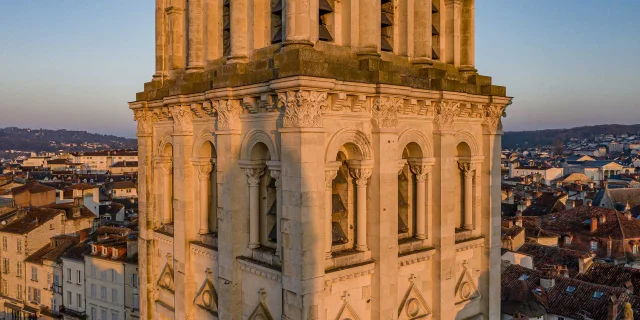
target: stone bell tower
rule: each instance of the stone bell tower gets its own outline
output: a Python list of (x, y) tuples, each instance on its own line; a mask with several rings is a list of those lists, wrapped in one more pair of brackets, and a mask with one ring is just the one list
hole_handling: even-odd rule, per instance
[(500, 178), (501, 116), (511, 101), (503, 87), (493, 85), (491, 78), (477, 73), (474, 58), (474, 0), (156, 0), (156, 72), (130, 105), (138, 124), (141, 317), (145, 319), (339, 319), (498, 319), (500, 307)]

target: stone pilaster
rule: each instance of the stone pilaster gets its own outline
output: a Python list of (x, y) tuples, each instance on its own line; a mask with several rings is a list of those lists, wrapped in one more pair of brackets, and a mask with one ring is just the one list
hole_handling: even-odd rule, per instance
[(381, 33), (381, 6), (380, 1), (371, 1), (359, 0), (359, 40), (360, 54), (367, 55), (379, 56)]
[(311, 1), (307, 0), (288, 0), (283, 2), (285, 6), (285, 14), (284, 25), (285, 29), (284, 46), (296, 44), (300, 45), (313, 45), (311, 34), (311, 24), (318, 19), (317, 14), (313, 18), (311, 15)]
[(260, 209), (259, 205), (260, 201), (260, 178), (265, 174), (265, 164), (259, 161), (246, 161), (240, 164), (246, 175), (249, 192), (249, 240), (248, 249), (254, 249), (260, 247)]
[(321, 108), (326, 106), (326, 93), (294, 90), (278, 93), (280, 107), (284, 109), (283, 128), (279, 129), (281, 137), (281, 169), (283, 209), (282, 226), (283, 247), (282, 251), (283, 267), (282, 271), (283, 281), (283, 312), (282, 319), (324, 319), (324, 266), (326, 251), (324, 239), (327, 220), (325, 216), (325, 205), (331, 205), (323, 202), (325, 189), (324, 156), (324, 140), (321, 115)]
[(150, 292), (154, 286), (152, 277), (153, 271), (153, 266), (152, 262), (153, 249), (149, 250), (149, 246), (153, 243), (153, 205), (152, 184), (153, 178), (152, 153), (153, 147), (152, 143), (153, 115), (151, 111), (147, 110), (134, 110), (134, 118), (138, 123), (137, 127), (139, 168), (138, 171), (139, 235), (138, 246), (139, 250), (140, 286), (140, 314), (147, 317), (142, 319), (150, 319), (149, 315), (153, 315), (153, 308), (154, 304), (151, 298)]
[(173, 215), (174, 237), (174, 273), (175, 293), (176, 297), (184, 297), (184, 299), (175, 299), (175, 318), (195, 319), (195, 307), (192, 302), (198, 289), (192, 267), (189, 243), (198, 240), (198, 229), (193, 227), (193, 222), (198, 220), (198, 213), (194, 210), (193, 193), (194, 170), (190, 156), (192, 151), (193, 139), (192, 114), (190, 107), (178, 105), (170, 109), (173, 120), (173, 131), (172, 135), (173, 145)]
[(325, 229), (324, 240), (325, 238), (325, 246), (326, 258), (332, 258), (332, 223), (333, 209), (332, 205), (333, 199), (333, 181), (337, 176), (338, 171), (341, 164), (341, 162), (337, 161), (332, 163), (325, 165), (325, 195), (324, 199), (325, 207), (325, 219), (327, 219), (324, 225)]
[[(398, 122), (398, 114), (401, 109), (403, 99), (391, 97), (381, 97), (374, 100), (373, 118), (375, 126), (372, 136), (373, 151), (374, 151), (368, 190), (369, 205), (370, 209), (367, 215), (368, 227), (366, 231), (372, 258), (376, 261), (375, 271), (372, 277), (372, 300), (371, 319), (392, 319), (397, 316), (398, 302), (398, 260), (398, 160), (400, 156), (397, 128)], [(360, 202), (357, 203), (358, 213), (356, 220), (360, 220)], [(357, 192), (360, 192), (360, 184), (357, 179)], [(356, 230), (359, 234), (360, 230)]]
[(164, 4), (165, 0), (156, 0), (155, 15), (155, 53), (156, 57), (155, 62), (155, 70), (154, 79), (161, 79), (167, 75), (167, 62), (166, 55), (167, 57), (166, 46), (166, 38), (167, 22)]
[[(231, 104), (215, 101), (214, 106), (218, 112), (217, 127), (217, 158), (216, 166), (218, 181), (217, 187), (218, 193), (219, 218), (218, 225), (218, 268), (217, 291), (225, 293), (219, 295), (218, 308), (218, 319), (241, 319), (242, 311), (242, 295), (241, 270), (236, 257), (242, 256), (247, 244), (243, 233), (237, 230), (243, 230), (246, 213), (242, 211), (242, 203), (247, 201), (246, 194), (240, 191), (246, 188), (247, 179), (245, 174), (238, 164), (241, 144), (240, 125), (238, 117), (240, 112)], [(221, 115), (227, 118), (221, 119)]]
[(446, 16), (445, 31), (444, 35), (446, 44), (445, 57), (445, 62), (456, 66), (460, 66), (461, 38), (461, 22), (462, 0), (445, 0), (445, 12)]

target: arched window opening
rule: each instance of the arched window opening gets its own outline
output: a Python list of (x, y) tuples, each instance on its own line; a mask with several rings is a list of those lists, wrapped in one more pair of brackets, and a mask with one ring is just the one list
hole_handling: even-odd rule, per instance
[(394, 0), (381, 0), (381, 42), (380, 47), (382, 51), (386, 51), (393, 52), (393, 47), (394, 7)]
[(283, 38), (282, 18), (283, 4), (282, 5), (283, 0), (271, 0), (271, 44), (282, 42)]
[(432, 4), (432, 60), (440, 60), (441, 53), (440, 50), (440, 32), (441, 28), (440, 21), (440, 0), (434, 0)]
[(319, 39), (323, 41), (333, 41), (334, 39), (333, 35), (334, 25), (334, 0), (319, 0)]

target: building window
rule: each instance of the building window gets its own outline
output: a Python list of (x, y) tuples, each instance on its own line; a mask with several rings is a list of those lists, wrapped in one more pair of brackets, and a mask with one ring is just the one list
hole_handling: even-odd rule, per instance
[(101, 288), (101, 299), (103, 300), (107, 300), (107, 288), (103, 286)]
[(118, 320), (118, 315), (117, 313), (113, 313), (112, 311), (112, 320)]
[(133, 293), (133, 309), (139, 309), (139, 297), (138, 293)]
[(18, 284), (17, 287), (17, 298), (21, 300), (22, 298), (23, 300), (23, 286), (22, 284)]
[(135, 288), (139, 287), (138, 286), (138, 275), (136, 274), (132, 274), (131, 277), (131, 286)]
[(17, 241), (17, 252), (20, 253), (22, 252), (22, 242), (19, 238)]
[(91, 320), (97, 319), (97, 313), (95, 307), (91, 307)]
[(381, 0), (381, 38), (380, 49), (383, 51), (393, 51), (393, 38), (394, 4), (394, 0)]
[(94, 278), (96, 277), (96, 268), (93, 264), (91, 267), (91, 277)]
[(3, 272), (4, 274), (8, 274), (10, 269), (9, 265), (10, 261), (8, 258), (3, 258)]
[(41, 300), (40, 298), (41, 298), (40, 292), (41, 293), (40, 289), (35, 289), (34, 287), (34, 301), (39, 304), (40, 304)]
[(77, 302), (78, 308), (82, 308), (82, 301), (81, 294), (77, 294)]
[(72, 273), (70, 268), (67, 268), (67, 282), (71, 283), (72, 281)]
[(68, 302), (67, 300), (67, 305), (70, 306), (72, 305), (72, 292), (70, 291), (67, 292), (67, 296)]
[(638, 247), (635, 243), (632, 248), (633, 252), (634, 255), (638, 254)]
[(596, 241), (594, 240), (593, 239), (590, 243), (590, 247), (592, 251), (598, 250), (597, 249), (598, 246)]
[(101, 273), (101, 280), (104, 281), (106, 280), (106, 270), (102, 270)]
[(96, 297), (96, 286), (95, 284), (91, 284), (91, 298), (95, 299)]
[(115, 305), (116, 303), (117, 305), (118, 297), (117, 289), (113, 288), (112, 291), (112, 301)]
[(113, 283), (117, 283), (117, 274), (115, 270), (116, 269), (110, 269), (111, 273), (111, 279)]
[(101, 320), (107, 320), (107, 310), (103, 309), (101, 311)]
[(16, 271), (17, 277), (22, 277), (22, 269), (23, 263), (20, 261), (18, 261), (16, 265), (17, 269)]
[(82, 283), (81, 278), (81, 271), (79, 270), (77, 270), (77, 282), (75, 283), (80, 284)]
[(567, 236), (565, 238), (565, 243), (566, 245), (570, 245), (571, 243), (571, 237)]
[(37, 268), (33, 266), (32, 265), (31, 272), (31, 280), (34, 281), (38, 281), (38, 275)]
[(2, 240), (3, 250), (5, 250), (6, 252), (7, 248), (7, 237), (5, 236), (3, 236)]
[(326, 41), (333, 41), (333, 37), (332, 34), (334, 22), (333, 21), (334, 17), (333, 14), (334, 10), (333, 5), (333, 0), (319, 0), (319, 40)]

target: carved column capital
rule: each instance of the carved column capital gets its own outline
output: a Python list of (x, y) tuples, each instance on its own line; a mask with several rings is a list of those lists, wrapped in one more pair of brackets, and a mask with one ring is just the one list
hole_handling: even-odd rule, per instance
[(325, 189), (328, 190), (332, 190), (333, 182), (333, 181), (337, 176), (337, 170), (330, 169), (332, 170), (325, 169)]
[(272, 169), (270, 171), (270, 175), (274, 180), (275, 178), (275, 186), (276, 188), (280, 188), (281, 186), (281, 172), (280, 170)]
[(427, 165), (419, 164), (410, 164), (410, 169), (413, 174), (415, 174), (417, 182), (418, 181), (423, 182), (427, 180), (427, 175), (430, 171), (431, 166)]
[(209, 179), (211, 171), (212, 171), (213, 167), (213, 163), (209, 162), (208, 163), (198, 164), (194, 164), (194, 168), (195, 168), (198, 174), (198, 178), (201, 182), (202, 181)]
[(216, 100), (212, 102), (213, 109), (214, 109), (217, 115), (217, 120), (218, 130), (235, 130), (240, 129), (240, 124), (239, 117), (242, 112), (242, 108), (240, 100)]
[(474, 164), (469, 162), (465, 162), (459, 161), (458, 164), (459, 169), (461, 170), (465, 177), (468, 177), (473, 176), (475, 170), (475, 166)]
[(372, 111), (374, 122), (379, 128), (392, 128), (397, 126), (398, 122), (398, 114), (401, 113), (404, 101), (403, 99), (394, 97), (381, 96), (374, 99)]
[(369, 178), (370, 178), (372, 173), (372, 169), (368, 168), (350, 168), (349, 171), (351, 177), (355, 179), (357, 185), (360, 186), (366, 186)]
[(160, 160), (156, 161), (156, 163), (157, 166), (160, 170), (163, 175), (171, 175), (173, 170), (173, 162), (170, 160)]
[(439, 131), (450, 131), (454, 129), (454, 118), (458, 113), (460, 109), (460, 103), (456, 102), (444, 101), (440, 101), (436, 103), (435, 110), (435, 121), (439, 126)]
[(192, 124), (192, 120), (193, 114), (192, 114), (190, 106), (175, 106), (171, 108), (171, 114), (173, 118), (174, 126), (174, 132), (192, 132), (193, 129)]
[(247, 174), (248, 182), (249, 186), (254, 187), (259, 186), (260, 182), (260, 178), (264, 173), (264, 167), (260, 168), (246, 168), (244, 169), (246, 176)]
[(490, 132), (499, 132), (502, 128), (502, 124), (501, 117), (505, 116), (504, 111), (507, 106), (490, 105), (486, 105), (484, 114), (482, 115), (483, 119), (483, 126)]
[(134, 110), (134, 121), (137, 121), (137, 131), (138, 135), (147, 135), (152, 133), (152, 128), (154, 119), (153, 112), (149, 110), (142, 109)]
[(312, 128), (322, 127), (321, 109), (327, 107), (327, 92), (323, 92), (299, 90), (300, 91), (290, 91), (278, 93), (278, 106), (283, 107), (284, 109), (283, 127), (296, 127), (301, 128), (305, 127)]

